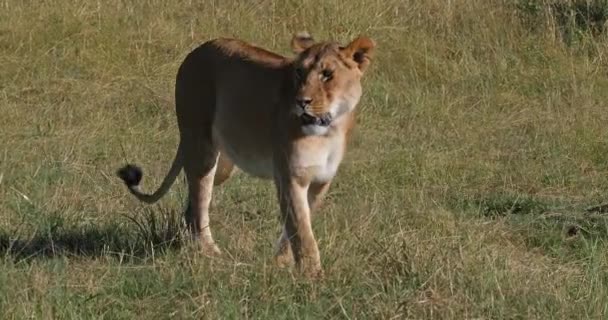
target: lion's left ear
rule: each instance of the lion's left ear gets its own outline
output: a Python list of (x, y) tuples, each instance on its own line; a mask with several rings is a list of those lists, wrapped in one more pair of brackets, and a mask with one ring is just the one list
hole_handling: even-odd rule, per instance
[(372, 39), (367, 37), (362, 36), (353, 40), (352, 42), (342, 49), (345, 55), (353, 60), (357, 63), (360, 70), (364, 72), (371, 62), (374, 52), (376, 45)]
[(296, 54), (298, 54), (304, 51), (309, 48), (314, 44), (314, 39), (308, 32), (304, 31), (303, 32), (299, 32), (295, 34), (292, 38), (291, 43), (292, 51)]

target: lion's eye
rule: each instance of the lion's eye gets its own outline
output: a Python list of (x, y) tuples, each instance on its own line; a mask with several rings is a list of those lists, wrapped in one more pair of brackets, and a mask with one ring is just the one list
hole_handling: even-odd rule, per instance
[(297, 79), (300, 80), (304, 77), (304, 72), (303, 68), (299, 67), (295, 69), (295, 74)]
[(331, 80), (333, 76), (333, 71), (328, 69), (324, 69), (322, 72), (322, 80), (325, 82)]

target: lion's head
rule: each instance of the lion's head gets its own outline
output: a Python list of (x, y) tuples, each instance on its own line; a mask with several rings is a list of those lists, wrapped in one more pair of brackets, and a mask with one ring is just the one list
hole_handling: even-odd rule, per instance
[(334, 42), (316, 42), (308, 33), (298, 33), (293, 38), (291, 43), (293, 52), (297, 55), (292, 64), (292, 74), (295, 85), (295, 97), (292, 111), (296, 116), (300, 117), (304, 126), (315, 126), (326, 127), (330, 125), (332, 121), (337, 120), (340, 116), (353, 110), (358, 102), (362, 93), (361, 78), (371, 61), (375, 45), (372, 39), (365, 37), (358, 37), (344, 47)]

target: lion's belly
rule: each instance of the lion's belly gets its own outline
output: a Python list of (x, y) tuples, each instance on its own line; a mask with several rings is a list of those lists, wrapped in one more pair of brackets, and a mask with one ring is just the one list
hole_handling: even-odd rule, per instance
[(231, 161), (241, 170), (251, 175), (262, 178), (269, 179), (273, 177), (273, 158), (270, 134), (270, 129), (252, 125), (251, 121), (234, 121), (230, 124), (223, 125), (219, 122), (214, 129), (214, 138), (219, 147), (220, 151), (226, 154)]
[(243, 152), (237, 148), (233, 148), (228, 144), (223, 146), (225, 153), (236, 166), (243, 171), (251, 175), (261, 178), (268, 179), (272, 178), (274, 173), (272, 155), (264, 154), (256, 154), (254, 155), (247, 152)]

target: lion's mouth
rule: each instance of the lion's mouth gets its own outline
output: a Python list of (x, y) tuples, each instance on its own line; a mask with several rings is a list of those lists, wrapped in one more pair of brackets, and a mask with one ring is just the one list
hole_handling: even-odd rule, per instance
[(306, 113), (303, 113), (300, 117), (300, 118), (302, 125), (314, 125), (326, 127), (330, 125), (332, 120), (331, 114), (330, 113), (326, 113), (320, 116), (314, 116), (310, 114)]

